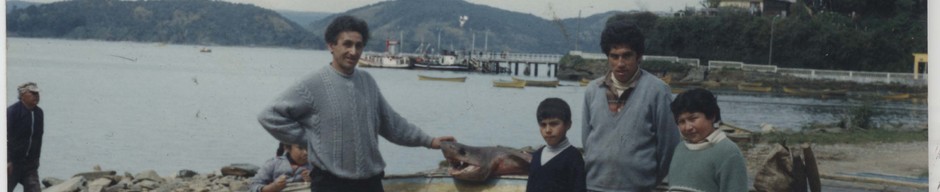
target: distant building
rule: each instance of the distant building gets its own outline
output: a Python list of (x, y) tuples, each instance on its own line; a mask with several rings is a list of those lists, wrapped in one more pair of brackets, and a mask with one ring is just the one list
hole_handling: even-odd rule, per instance
[(791, 4), (795, 3), (797, 0), (721, 0), (719, 3), (719, 7), (724, 8), (739, 8), (744, 9), (754, 15), (758, 15), (771, 16), (777, 15), (786, 16)]

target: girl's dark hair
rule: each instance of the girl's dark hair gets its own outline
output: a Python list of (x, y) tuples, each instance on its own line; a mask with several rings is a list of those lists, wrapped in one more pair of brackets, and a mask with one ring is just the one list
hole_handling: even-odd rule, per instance
[(348, 31), (353, 31), (358, 32), (362, 36), (363, 44), (367, 44), (369, 37), (369, 30), (367, 24), (364, 20), (351, 16), (347, 15), (343, 15), (336, 18), (330, 23), (325, 32), (324, 38), (327, 43), (333, 44), (337, 44), (337, 37), (341, 32)]
[(700, 112), (704, 113), (707, 118), (713, 119), (717, 122), (721, 121), (720, 110), (719, 106), (718, 106), (716, 97), (709, 91), (701, 88), (698, 88), (689, 90), (679, 94), (671, 104), (671, 110), (675, 118), (677, 119), (681, 113), (689, 112), (688, 113)]
[(287, 144), (279, 143), (278, 146), (276, 153), (276, 156), (280, 156), (284, 154), (286, 150), (285, 147), (286, 149), (285, 145)]
[(645, 52), (645, 38), (643, 34), (635, 23), (626, 19), (622, 16), (614, 16), (609, 18), (601, 35), (600, 47), (605, 55), (608, 55), (613, 45), (626, 45), (640, 56), (643, 56)]
[(563, 100), (559, 98), (547, 98), (540, 103), (537, 109), (537, 119), (540, 123), (543, 119), (550, 118), (558, 118), (562, 120), (566, 125), (571, 125), (571, 113), (569, 105)]

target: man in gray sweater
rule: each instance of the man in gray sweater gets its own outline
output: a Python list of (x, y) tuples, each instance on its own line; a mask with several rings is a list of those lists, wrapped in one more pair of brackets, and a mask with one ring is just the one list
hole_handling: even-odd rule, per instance
[(259, 115), (259, 122), (271, 135), (281, 142), (289, 144), (305, 144), (308, 150), (308, 160), (315, 166), (311, 173), (311, 191), (383, 191), (381, 180), (384, 174), (385, 165), (378, 148), (378, 135), (383, 137), (395, 144), (414, 147), (419, 146), (436, 149), (440, 148), (440, 141), (456, 141), (450, 136), (433, 138), (395, 112), (382, 95), (373, 77), (365, 71), (355, 69), (369, 37), (369, 32), (366, 22), (358, 18), (347, 16), (338, 16), (328, 27), (324, 36), (333, 59), (330, 65), (305, 76), (300, 82), (287, 90)]
[(674, 149), (679, 142), (679, 135), (670, 106), (672, 99), (670, 87), (662, 81), (639, 67), (644, 51), (644, 36), (635, 25), (623, 20), (623, 14), (609, 18), (601, 37), (600, 47), (607, 56), (610, 69), (606, 75), (590, 82), (585, 92), (583, 114), (582, 137), (586, 170), (586, 183), (588, 191), (650, 191), (663, 180), (667, 173)]

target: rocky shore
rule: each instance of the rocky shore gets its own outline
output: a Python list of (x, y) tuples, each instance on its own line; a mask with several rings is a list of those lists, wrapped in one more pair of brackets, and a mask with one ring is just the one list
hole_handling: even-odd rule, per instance
[(190, 170), (180, 170), (177, 174), (166, 177), (158, 175), (155, 171), (149, 170), (134, 174), (129, 173), (119, 174), (115, 171), (111, 170), (102, 171), (99, 166), (95, 166), (92, 171), (79, 173), (66, 180), (50, 177), (42, 178), (43, 192), (74, 192), (79, 191), (86, 192), (138, 192), (149, 191), (172, 192), (200, 192), (249, 191), (249, 178), (258, 171), (259, 167), (251, 164), (233, 164), (221, 168), (219, 173), (200, 174)]
[[(875, 178), (856, 177), (851, 175), (857, 173), (873, 173), (910, 178), (925, 178), (928, 170), (928, 146), (926, 141), (919, 142), (816, 145), (811, 146), (815, 154), (820, 174), (823, 180), (823, 186), (829, 189), (866, 189), (878, 191), (914, 191), (926, 189), (926, 184)], [(119, 174), (115, 171), (103, 170), (97, 166), (91, 171), (77, 174), (66, 180), (55, 178), (43, 178), (44, 191), (61, 192), (87, 191), (94, 192), (158, 191), (169, 192), (247, 191), (250, 175), (254, 175), (258, 170), (258, 166), (247, 164), (234, 164), (220, 168), (219, 172), (201, 174), (190, 170), (180, 170), (176, 175), (160, 176), (153, 169), (135, 174), (127, 173)], [(748, 174), (753, 177), (772, 149), (770, 144), (760, 143), (742, 151), (747, 161)], [(799, 149), (794, 146), (789, 146), (793, 149)]]

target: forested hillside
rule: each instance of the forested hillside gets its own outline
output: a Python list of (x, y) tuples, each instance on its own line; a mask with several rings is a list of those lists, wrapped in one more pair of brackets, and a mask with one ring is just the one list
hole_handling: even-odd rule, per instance
[(322, 40), (299, 25), (283, 17), (276, 12), (251, 5), (205, 0), (166, 0), (144, 1), (94, 0), (72, 0), (38, 5), (12, 11), (7, 16), (7, 28), (9, 36), (62, 38), (77, 39), (96, 39), (114, 41), (133, 41), (212, 45), (278, 46), (302, 48), (323, 48)]

